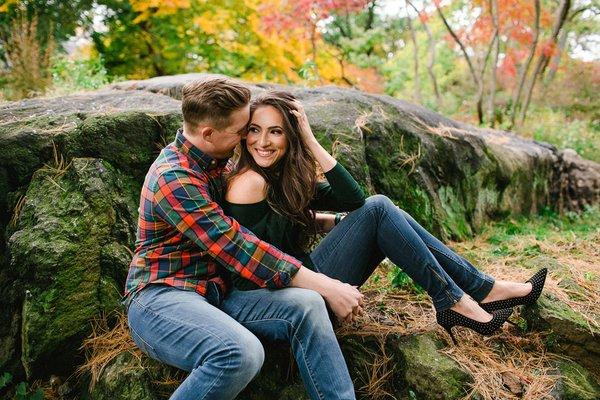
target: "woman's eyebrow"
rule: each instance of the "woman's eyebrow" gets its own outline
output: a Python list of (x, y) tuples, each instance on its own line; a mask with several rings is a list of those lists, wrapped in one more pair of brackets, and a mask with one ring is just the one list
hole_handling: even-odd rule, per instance
[[(268, 129), (283, 129), (282, 127), (278, 125), (274, 125), (267, 128)], [(248, 129), (249, 128), (253, 126), (260, 127), (260, 125), (255, 123), (251, 123), (248, 125)]]

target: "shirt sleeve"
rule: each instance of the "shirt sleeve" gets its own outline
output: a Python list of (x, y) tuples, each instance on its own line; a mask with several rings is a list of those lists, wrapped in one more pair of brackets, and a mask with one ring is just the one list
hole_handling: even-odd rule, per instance
[(263, 288), (280, 288), (288, 286), (301, 266), (301, 262), (258, 238), (248, 230), (239, 225), (237, 221), (226, 216), (219, 205), (212, 199), (208, 189), (208, 181), (185, 170), (170, 170), (160, 174), (154, 196), (156, 214), (167, 223), (171, 225), (215, 259), (220, 265)]
[(331, 211), (352, 211), (362, 206), (365, 201), (365, 197), (364, 193), (358, 184), (346, 169), (337, 161), (336, 166), (324, 174), (328, 182), (318, 182), (315, 197), (311, 204), (311, 208), (316, 210)]

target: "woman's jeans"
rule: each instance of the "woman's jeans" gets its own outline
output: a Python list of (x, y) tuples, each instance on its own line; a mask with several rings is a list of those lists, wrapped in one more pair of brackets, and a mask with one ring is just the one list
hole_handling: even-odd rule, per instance
[[(324, 301), (319, 294), (311, 290), (296, 288), (273, 290), (262, 289), (246, 291), (233, 290), (217, 309), (197, 293), (160, 285), (149, 285), (132, 298), (128, 312), (128, 321), (133, 339), (143, 352), (160, 361), (191, 372), (170, 399), (232, 399), (260, 372), (264, 359), (264, 350), (257, 336), (271, 340), (284, 340), (290, 344), (310, 399), (355, 399), (353, 385), (333, 330)], [(385, 196), (376, 195), (368, 198), (363, 206), (347, 215), (321, 242), (311, 254), (311, 258), (321, 273), (359, 287), (370, 276), (376, 266), (386, 257), (399, 266), (432, 297), (435, 308), (439, 311), (450, 307), (466, 293), (481, 301), (491, 289), (494, 279), (478, 271), (467, 261), (453, 252), (430, 234), (407, 214), (398, 208)]]
[(462, 297), (465, 292), (478, 301), (483, 300), (490, 291), (494, 282), (493, 278), (479, 271), (465, 259), (456, 254), (422, 227), (408, 214), (393, 204), (386, 196), (376, 195), (368, 198), (363, 206), (347, 215), (319, 244), (309, 256), (319, 271), (333, 278), (358, 286), (365, 282), (379, 263), (386, 257), (399, 267), (429, 294), (437, 311), (448, 309)]
[(219, 308), (215, 307), (199, 294), (163, 285), (149, 285), (134, 296), (129, 304), (128, 321), (132, 337), (140, 349), (154, 359), (190, 372), (188, 376), (171, 396), (171, 400), (214, 399), (223, 400), (232, 399), (258, 374), (264, 362), (264, 350), (257, 336), (271, 340), (281, 340), (290, 343), (306, 389), (312, 399), (355, 399), (353, 386), (322, 297), (315, 291), (298, 288), (288, 288), (277, 290), (262, 289), (247, 291), (233, 290), (223, 301)]

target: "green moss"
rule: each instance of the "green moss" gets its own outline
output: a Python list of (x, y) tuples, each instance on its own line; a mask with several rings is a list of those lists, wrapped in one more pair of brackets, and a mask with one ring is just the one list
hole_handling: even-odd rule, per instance
[(398, 350), (402, 355), (405, 365), (405, 380), (410, 389), (416, 393), (418, 398), (439, 399), (455, 399), (464, 397), (467, 392), (468, 386), (472, 381), (472, 377), (462, 370), (457, 363), (448, 357), (438, 352), (439, 343), (429, 335), (415, 335), (401, 342)]
[(600, 398), (600, 386), (591, 374), (581, 366), (574, 362), (564, 361), (560, 361), (557, 366), (561, 374), (562, 390), (562, 398), (572, 400), (594, 400)]
[[(114, 169), (108, 164), (96, 159), (74, 159), (69, 170), (60, 175), (48, 170), (36, 172), (27, 193), (27, 199), (16, 229), (10, 240), (11, 266), (27, 291), (22, 314), (22, 360), (28, 376), (38, 375), (46, 368), (70, 368), (77, 354), (80, 342), (89, 332), (91, 319), (101, 312), (108, 312), (118, 307), (124, 267), (124, 254), (115, 255), (118, 248), (116, 240), (124, 240), (127, 246), (133, 241), (135, 221), (135, 207), (132, 195), (123, 191), (122, 179), (117, 177)], [(111, 254), (120, 260), (111, 266), (102, 263), (111, 260)], [(105, 252), (104, 245), (110, 245)]]

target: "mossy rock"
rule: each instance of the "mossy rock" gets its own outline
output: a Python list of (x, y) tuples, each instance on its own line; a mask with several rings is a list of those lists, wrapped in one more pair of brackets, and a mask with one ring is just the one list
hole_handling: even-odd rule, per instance
[[(254, 94), (273, 87), (290, 91), (303, 101), (314, 132), (325, 148), (333, 152), (348, 168), (367, 192), (385, 194), (410, 213), (423, 225), (444, 239), (468, 237), (489, 220), (509, 216), (535, 213), (544, 207), (559, 209), (581, 209), (580, 204), (597, 204), (600, 197), (600, 165), (577, 159), (565, 158), (553, 145), (522, 139), (510, 132), (482, 129), (452, 120), (419, 106), (387, 96), (371, 95), (354, 90), (332, 87), (305, 88), (267, 84), (249, 85)], [(165, 94), (180, 99), (182, 86), (193, 80), (205, 78), (208, 74), (184, 74), (113, 84), (112, 88), (127, 91), (146, 91)], [(570, 175), (576, 171), (585, 175), (585, 179), (572, 180)], [(579, 199), (576, 205), (564, 201), (565, 197)], [(583, 173), (576, 168), (580, 165), (585, 167)], [(579, 187), (577, 182), (586, 182), (585, 187)], [(565, 188), (564, 181), (573, 182)]]
[(126, 350), (114, 358), (104, 369), (98, 381), (92, 387), (87, 397), (91, 400), (111, 400), (116, 399), (139, 400), (157, 400), (168, 399), (170, 395), (176, 388), (178, 384), (185, 376), (184, 372), (144, 356), (135, 355)]
[(588, 371), (576, 362), (568, 361), (558, 361), (557, 368), (560, 374), (559, 382), (554, 390), (554, 397), (558, 399), (573, 400), (595, 400), (600, 398), (600, 384), (597, 379)]
[[(380, 393), (386, 391), (397, 398), (408, 399), (411, 391), (420, 398), (443, 399), (454, 399), (462, 397), (472, 380), (470, 376), (462, 371), (450, 358), (438, 352), (439, 343), (429, 335), (419, 335), (409, 338), (392, 334), (385, 337), (354, 335), (341, 336), (340, 342), (357, 394), (357, 398), (365, 400), (372, 399), (377, 393), (367, 391), (369, 386)], [(167, 399), (186, 375), (183, 371), (161, 364), (144, 356), (138, 359), (126, 352), (115, 358), (103, 372), (98, 382), (90, 395), (91, 400), (102, 400), (111, 398), (158, 399)], [(309, 399), (290, 351), (290, 345), (263, 341), (266, 352), (266, 358), (261, 372), (237, 397), (241, 400), (300, 400)], [(157, 383), (171, 381), (173, 385), (167, 386)], [(372, 384), (377, 378), (381, 378), (375, 388)], [(385, 376), (375, 376), (373, 370), (377, 374), (385, 374)]]
[(127, 190), (131, 184), (104, 161), (90, 158), (82, 159), (73, 159), (68, 169), (61, 171), (47, 169), (38, 171), (34, 176), (26, 194), (26, 201), (18, 219), (17, 225), (9, 240), (10, 264), (7, 272), (25, 292), (22, 298), (21, 359), (28, 377), (41, 376), (48, 372), (65, 372), (74, 367), (81, 341), (90, 333), (90, 321), (100, 314), (109, 312), (120, 306), (121, 291), (130, 259), (117, 251), (133, 246), (137, 216), (136, 197)]
[(600, 376), (600, 342), (598, 338), (600, 332), (591, 325), (587, 323), (583, 316), (564, 303), (549, 295), (542, 295), (535, 305), (523, 308), (523, 315), (527, 322), (528, 329), (549, 332), (546, 341), (547, 349), (560, 354), (566, 354), (576, 359), (581, 364), (597, 376)]
[(404, 361), (404, 379), (408, 388), (416, 394), (417, 398), (438, 399), (456, 399), (465, 397), (474, 379), (453, 360), (447, 356), (440, 353), (439, 350), (442, 346), (440, 341), (436, 339), (430, 334), (420, 334), (403, 339), (399, 344), (398, 350)]

